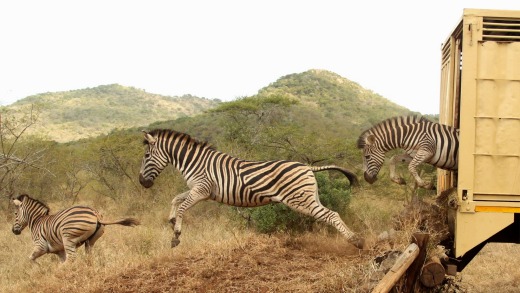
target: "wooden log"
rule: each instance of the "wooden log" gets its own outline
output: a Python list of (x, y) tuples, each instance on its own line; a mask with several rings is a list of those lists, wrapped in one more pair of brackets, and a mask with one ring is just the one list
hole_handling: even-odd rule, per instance
[(423, 265), (425, 263), (427, 251), (427, 246), (429, 239), (429, 234), (423, 233), (414, 233), (412, 238), (412, 242), (418, 245), (419, 249), (419, 253), (415, 260), (411, 265), (409, 269), (406, 274), (406, 279), (404, 284), (404, 288), (402, 289), (403, 293), (413, 293), (414, 291), (415, 285)]
[(403, 275), (419, 254), (419, 248), (416, 243), (412, 243), (406, 248), (396, 261), (392, 268), (388, 272), (372, 291), (372, 293), (386, 293), (390, 291), (394, 287), (396, 283)]
[(423, 267), (420, 277), (421, 282), (425, 287), (432, 288), (441, 284), (445, 278), (446, 272), (444, 267), (441, 263), (440, 259), (434, 255)]

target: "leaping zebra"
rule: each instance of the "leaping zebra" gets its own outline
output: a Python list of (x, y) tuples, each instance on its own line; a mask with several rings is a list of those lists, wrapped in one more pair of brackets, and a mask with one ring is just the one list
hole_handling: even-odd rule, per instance
[[(377, 175), (384, 161), (385, 153), (391, 150), (398, 148), (404, 149), (407, 155), (398, 157), (400, 160), (409, 161), (408, 169), (415, 179), (418, 186), (428, 189), (433, 188), (433, 183), (424, 181), (419, 175), (416, 169), (419, 164), (423, 163), (427, 163), (439, 168), (447, 170), (457, 170), (458, 166), (459, 130), (449, 126), (432, 122), (422, 117), (414, 116), (401, 116), (388, 119), (363, 132), (358, 138), (357, 147), (363, 149), (363, 162), (364, 176), (365, 180), (371, 184), (377, 180)], [(402, 178), (396, 177), (392, 181), (403, 183)], [(396, 163), (393, 159), (392, 164)]]
[(173, 248), (180, 243), (179, 239), (181, 232), (183, 214), (191, 207), (200, 201), (208, 199), (234, 206), (247, 207), (252, 207), (264, 205), (271, 203), (282, 203), (294, 210), (326, 222), (334, 227), (357, 247), (362, 247), (363, 241), (354, 234), (344, 223), (337, 213), (328, 209), (320, 203), (317, 183), (313, 172), (328, 170), (337, 170), (343, 173), (349, 180), (351, 185), (358, 185), (357, 177), (351, 172), (343, 168), (336, 166), (310, 167), (302, 163), (289, 161), (251, 161), (243, 160), (215, 150), (206, 143), (202, 143), (194, 139), (187, 134), (172, 130), (156, 129), (148, 133), (144, 131), (144, 142), (146, 147), (140, 171), (139, 180), (142, 186), (149, 189), (153, 184), (155, 179), (168, 164), (172, 164), (183, 176), (190, 190), (176, 196), (173, 200), (169, 218), (174, 228), (174, 236), (171, 243)]
[(90, 253), (95, 243), (104, 233), (104, 226), (116, 224), (127, 226), (134, 226), (140, 224), (138, 220), (133, 218), (126, 218), (113, 221), (108, 221), (102, 220), (102, 216), (95, 210), (89, 207), (81, 206), (76, 206), (60, 211), (53, 215), (49, 215), (50, 210), (48, 206), (38, 200), (32, 198), (25, 194), (23, 194), (13, 199), (16, 210), (14, 224), (11, 231), (18, 236), (25, 227), (29, 226), (34, 244), (34, 248), (29, 258), (34, 261), (39, 257), (47, 253), (52, 253), (57, 254), (62, 262), (71, 261), (75, 258), (76, 248), (84, 244), (86, 252)]

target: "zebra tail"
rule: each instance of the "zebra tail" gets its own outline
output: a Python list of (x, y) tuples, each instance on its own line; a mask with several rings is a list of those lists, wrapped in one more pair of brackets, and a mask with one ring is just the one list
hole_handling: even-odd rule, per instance
[(140, 225), (140, 221), (134, 218), (122, 218), (124, 219), (120, 219), (113, 221), (106, 221), (99, 219), (98, 218), (98, 222), (104, 225), (110, 225), (117, 224), (125, 226), (131, 226), (131, 227), (135, 226)]
[(351, 186), (360, 186), (359, 181), (354, 173), (344, 168), (338, 166), (332, 165), (328, 165), (330, 166), (312, 166), (310, 167), (313, 172), (318, 172), (328, 170), (335, 170), (339, 171), (345, 175), (348, 179), (350, 183)]

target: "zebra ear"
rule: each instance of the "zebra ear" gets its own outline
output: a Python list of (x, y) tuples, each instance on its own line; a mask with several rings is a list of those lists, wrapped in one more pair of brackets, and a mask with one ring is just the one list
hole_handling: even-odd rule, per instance
[(145, 131), (143, 130), (145, 140), (150, 144), (155, 144), (156, 140), (154, 137)]
[(18, 207), (21, 206), (22, 202), (20, 200), (16, 199), (14, 199), (13, 202), (15, 205), (16, 206)]
[(367, 145), (372, 145), (375, 141), (375, 136), (372, 134), (368, 135), (365, 139), (366, 146)]

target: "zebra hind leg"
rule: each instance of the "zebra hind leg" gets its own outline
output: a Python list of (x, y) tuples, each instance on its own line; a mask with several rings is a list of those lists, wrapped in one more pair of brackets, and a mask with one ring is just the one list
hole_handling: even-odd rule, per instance
[(76, 257), (76, 246), (77, 248), (76, 242), (72, 241), (69, 237), (68, 235), (64, 235), (63, 238), (63, 246), (66, 254), (64, 260), (61, 261), (64, 263), (66, 263), (74, 261)]
[(292, 201), (282, 202), (292, 209), (303, 214), (311, 216), (316, 219), (325, 222), (334, 227), (352, 244), (358, 248), (363, 250), (365, 243), (365, 241), (350, 230), (340, 217), (338, 213), (331, 210), (322, 205), (317, 199), (316, 201), (317, 196), (313, 195), (307, 196), (302, 196), (303, 200), (298, 202)]
[(88, 238), (85, 242), (85, 250), (87, 254), (90, 254), (94, 245), (99, 238), (104, 234), (104, 230), (105, 226), (102, 224), (98, 223), (99, 226), (97, 228), (94, 234)]
[(324, 221), (330, 225), (334, 226), (340, 233), (346, 237), (349, 242), (359, 249), (363, 249), (365, 245), (365, 239), (358, 237), (355, 233), (351, 231), (343, 221), (337, 212), (332, 211), (323, 206), (322, 205), (323, 210), (320, 213), (324, 215), (319, 217), (314, 216), (316, 219)]

